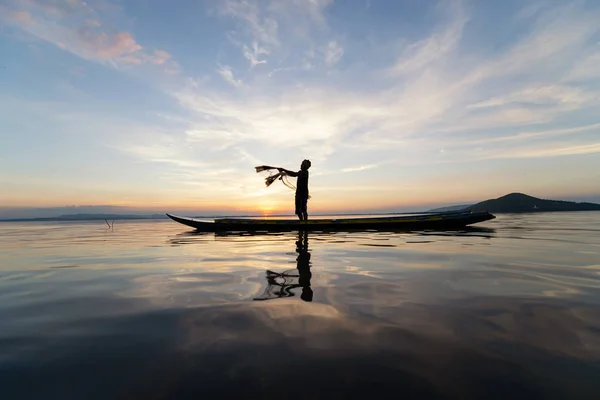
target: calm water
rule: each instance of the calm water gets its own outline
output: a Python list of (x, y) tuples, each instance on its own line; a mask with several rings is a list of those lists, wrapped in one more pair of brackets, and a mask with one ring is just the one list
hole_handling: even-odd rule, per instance
[(251, 398), (347, 398), (381, 394), (402, 398), (600, 398), (600, 212), (505, 215), (469, 231), (404, 233), (385, 232), (242, 235), (196, 234), (172, 221), (115, 222), (112, 231), (102, 222), (68, 223), (0, 223), (0, 392), (2, 398), (224, 398), (235, 395)]

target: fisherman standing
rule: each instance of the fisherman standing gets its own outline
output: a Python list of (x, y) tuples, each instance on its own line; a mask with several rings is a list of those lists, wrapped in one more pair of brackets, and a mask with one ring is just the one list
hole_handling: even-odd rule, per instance
[(306, 159), (301, 162), (300, 170), (296, 172), (281, 168), (277, 168), (280, 172), (293, 177), (297, 177), (295, 200), (295, 214), (299, 216), (300, 221), (307, 221), (308, 217), (307, 210), (307, 204), (309, 196), (308, 184), (309, 174), (308, 170), (311, 166), (310, 160)]

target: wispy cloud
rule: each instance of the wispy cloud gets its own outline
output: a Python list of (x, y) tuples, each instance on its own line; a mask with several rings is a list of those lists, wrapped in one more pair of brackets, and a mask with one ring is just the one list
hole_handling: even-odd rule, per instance
[(345, 173), (352, 172), (362, 171), (371, 169), (376, 168), (380, 167), (379, 166), (378, 164), (367, 164), (369, 165), (364, 165), (353, 167), (343, 168), (341, 171)]
[(600, 151), (600, 142), (594, 143), (588, 143), (576, 145), (571, 141), (567, 141), (563, 142), (538, 144), (534, 146), (520, 146), (504, 152), (495, 152), (483, 158), (488, 159), (525, 159), (536, 158), (553, 157), (569, 155), (579, 155), (599, 153)]
[[(366, 158), (393, 149), (401, 163), (417, 165), (429, 154), (444, 155), (434, 162), (453, 162), (512, 157), (546, 157), (597, 152), (597, 146), (573, 135), (593, 130), (576, 126), (565, 130), (547, 129), (545, 125), (594, 106), (598, 94), (592, 90), (559, 83), (577, 64), (571, 60), (558, 56), (569, 48), (564, 41), (556, 49), (539, 52), (523, 62), (521, 54), (534, 43), (539, 43), (553, 31), (541, 22), (563, 24), (543, 14), (537, 16), (531, 32), (491, 60), (483, 59), (465, 68), (457, 58), (460, 47), (466, 24), (470, 18), (466, 10), (457, 2), (451, 7), (431, 36), (407, 45), (401, 56), (390, 69), (394, 74), (385, 76), (386, 89), (377, 92), (356, 90), (345, 81), (345, 88), (332, 85), (294, 87), (277, 83), (270, 85), (260, 80), (260, 87), (250, 81), (244, 93), (229, 94), (216, 91), (207, 86), (188, 86), (172, 93), (184, 107), (196, 113), (195, 138), (198, 147), (204, 142), (214, 144), (214, 138), (219, 137), (220, 148), (236, 146), (265, 154), (276, 149), (281, 154), (305, 154), (322, 163), (353, 148)], [(585, 13), (570, 9), (570, 24), (586, 24), (570, 36), (569, 43), (583, 46), (593, 28), (592, 21)], [(506, 75), (535, 74), (550, 54), (557, 70), (544, 73), (534, 85), (517, 81), (506, 86)], [(537, 141), (557, 135), (570, 137), (559, 145), (535, 152)], [(228, 68), (218, 71), (233, 86), (239, 87), (241, 83)], [(525, 150), (517, 151), (512, 147), (486, 147), (495, 142), (516, 142)], [(346, 172), (376, 168), (376, 162), (341, 169)], [(338, 60), (343, 51), (332, 41), (330, 61)], [(538, 125), (538, 129), (523, 129)], [(485, 146), (479, 151), (475, 146)]]
[(339, 62), (343, 55), (344, 51), (342, 47), (335, 41), (330, 41), (327, 45), (324, 51), (325, 53), (325, 63), (327, 67), (332, 67)]
[(90, 3), (77, 0), (56, 1), (30, 0), (19, 0), (0, 7), (6, 21), (19, 27), (28, 33), (42, 40), (46, 41), (87, 60), (115, 63), (123, 65), (129, 65), (152, 64), (167, 67), (172, 71), (179, 69), (178, 64), (171, 60), (171, 55), (163, 50), (156, 49), (152, 51), (144, 49), (142, 45), (138, 43), (130, 32), (125, 31), (111, 30), (101, 22), (102, 13), (92, 7)]
[(235, 87), (239, 87), (243, 85), (243, 81), (235, 78), (232, 70), (230, 66), (225, 66), (227, 65), (222, 66), (220, 65), (217, 70), (219, 74), (224, 80), (230, 84)]
[[(251, 67), (268, 62), (268, 56), (274, 57), (279, 61), (289, 53), (291, 48), (297, 50), (301, 47), (308, 48), (315, 45), (314, 40), (314, 28), (323, 29), (326, 25), (324, 10), (334, 1), (330, 0), (292, 0), (288, 1), (270, 0), (263, 1), (251, 0), (225, 0), (218, 4), (221, 15), (232, 18), (241, 23), (240, 27), (229, 34), (229, 38), (233, 43), (241, 48), (244, 56), (250, 63)], [(341, 48), (333, 41), (332, 48), (326, 51), (327, 62), (333, 65), (339, 60)]]
[(438, 6), (440, 13), (445, 13), (450, 16), (450, 21), (428, 37), (424, 39), (406, 45), (400, 57), (392, 68), (390, 72), (396, 75), (401, 75), (409, 73), (418, 72), (422, 69), (430, 66), (439, 60), (452, 55), (455, 50), (459, 47), (464, 27), (469, 19), (464, 9), (461, 1), (452, 1), (442, 3)]
[(600, 132), (600, 123), (597, 124), (585, 125), (573, 128), (557, 129), (551, 129), (535, 131), (517, 131), (517, 134), (495, 137), (484, 137), (470, 141), (471, 144), (487, 144), (500, 142), (517, 141), (524, 141), (537, 138), (552, 138), (558, 136), (566, 136), (589, 132)]
[[(257, 2), (242, 0), (226, 0), (220, 3), (220, 10), (222, 14), (242, 21), (245, 33), (249, 35), (251, 40), (252, 46), (255, 44), (257, 49), (260, 47), (265, 53), (262, 54), (268, 54), (270, 48), (279, 45), (278, 34), (278, 22), (271, 16), (261, 12), (261, 7)], [(244, 54), (251, 55), (249, 51), (250, 47), (244, 44)]]
[[(411, 147), (452, 149), (452, 136), (459, 132), (461, 137), (475, 143), (512, 139), (531, 140), (535, 137), (514, 132), (515, 127), (547, 124), (597, 104), (598, 92), (593, 88), (585, 88), (566, 82), (574, 76), (588, 76), (592, 71), (575, 62), (574, 51), (583, 56), (595, 48), (590, 38), (598, 31), (597, 12), (586, 12), (572, 4), (557, 9), (531, 8), (519, 18), (531, 25), (531, 30), (502, 51), (489, 58), (480, 58), (475, 50), (461, 47), (467, 24), (471, 17), (461, 1), (438, 4), (436, 11), (441, 18), (428, 36), (406, 43), (392, 65), (382, 68), (383, 74), (374, 79), (365, 74), (365, 80), (378, 84), (384, 81), (384, 90), (354, 89), (352, 82), (344, 81), (297, 86), (292, 82), (266, 82), (259, 77), (266, 72), (250, 71), (241, 80), (231, 65), (217, 64), (216, 73), (232, 87), (246, 89), (231, 94), (192, 79), (170, 92), (184, 108), (194, 113), (185, 129), (187, 140), (198, 146), (209, 144), (211, 148), (220, 149), (236, 146), (250, 151), (257, 146), (282, 147), (315, 154), (322, 161), (347, 148), (361, 148), (364, 154), (371, 154), (394, 145), (402, 151)], [(321, 49), (324, 69), (337, 65), (346, 51), (326, 31), (311, 35), (310, 30), (290, 31), (286, 18), (295, 15), (301, 26), (327, 27), (324, 11), (331, 1), (226, 1), (219, 4), (221, 14), (243, 23), (237, 35), (244, 55), (252, 67), (267, 62), (266, 58), (297, 42), (299, 37), (307, 37), (304, 53), (310, 60), (316, 57), (315, 49)], [(123, 63), (164, 65), (172, 61), (171, 55), (162, 49), (146, 53), (129, 32), (105, 33), (94, 12), (75, 2), (65, 9), (50, 7), (46, 10), (37, 0), (29, 0), (26, 7), (60, 19), (83, 8), (86, 23), (75, 30), (67, 29), (66, 37), (76, 37), (67, 43), (55, 42), (89, 58), (118, 61)], [(276, 78), (275, 72), (302, 70), (299, 65), (272, 69), (267, 76)], [(535, 85), (529, 80), (507, 80), (517, 76), (536, 76)], [(535, 138), (547, 135), (548, 129), (538, 129)], [(470, 50), (469, 64), (461, 61)], [(20, 14), (14, 19), (24, 21), (28, 18)], [(326, 71), (314, 69), (315, 76)], [(316, 41), (323, 41), (321, 46), (313, 46)], [(484, 137), (482, 132), (493, 131)]]
[[(81, 48), (76, 50), (82, 50), (81, 54), (86, 54), (86, 58), (96, 58), (100, 60), (107, 60), (120, 58), (125, 61), (134, 63), (141, 62), (141, 58), (135, 56), (135, 53), (142, 49), (142, 48), (128, 32), (121, 32), (113, 34), (108, 34), (104, 32), (97, 32), (91, 29), (80, 28), (77, 33), (77, 40), (75, 46), (81, 45)], [(69, 46), (64, 44), (65, 47)]]
[(7, 18), (8, 20), (20, 25), (27, 26), (34, 26), (36, 23), (35, 19), (26, 11), (12, 11), (7, 14)]
[(264, 64), (268, 62), (265, 59), (259, 60), (260, 55), (267, 55), (270, 53), (267, 49), (260, 47), (255, 40), (252, 44), (251, 48), (243, 44), (244, 56), (250, 63), (252, 68), (253, 67), (259, 64)]
[(586, 90), (582, 88), (559, 85), (548, 85), (546, 86), (526, 88), (504, 96), (495, 97), (482, 102), (476, 103), (468, 106), (468, 108), (480, 108), (505, 106), (512, 103), (518, 103), (535, 105), (558, 104), (566, 105), (574, 108), (578, 108), (582, 105), (598, 100), (598, 94)]

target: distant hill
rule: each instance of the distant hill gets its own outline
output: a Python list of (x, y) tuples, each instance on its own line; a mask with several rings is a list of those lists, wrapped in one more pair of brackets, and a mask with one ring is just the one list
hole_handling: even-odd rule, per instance
[(600, 204), (590, 203), (585, 202), (581, 203), (566, 201), (541, 199), (520, 193), (512, 193), (501, 197), (484, 201), (468, 207), (468, 210), (475, 212), (480, 211), (488, 211), (492, 213), (510, 213), (533, 212), (566, 211), (600, 211)]
[(444, 207), (428, 210), (428, 212), (443, 212), (460, 211), (472, 206), (472, 204), (468, 204), (466, 205), (457, 205)]

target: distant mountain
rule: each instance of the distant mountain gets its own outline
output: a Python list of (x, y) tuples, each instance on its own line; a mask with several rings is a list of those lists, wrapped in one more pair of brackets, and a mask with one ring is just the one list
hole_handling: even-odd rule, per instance
[(467, 208), (472, 206), (472, 204), (467, 204), (469, 205), (457, 205), (444, 207), (428, 210), (428, 212), (443, 212), (460, 211)]
[(549, 200), (541, 199), (520, 193), (512, 193), (501, 197), (484, 201), (468, 207), (468, 210), (475, 212), (480, 211), (488, 211), (492, 213), (510, 213), (533, 212), (566, 211), (600, 211), (600, 204), (583, 202), (583, 203), (555, 200)]

